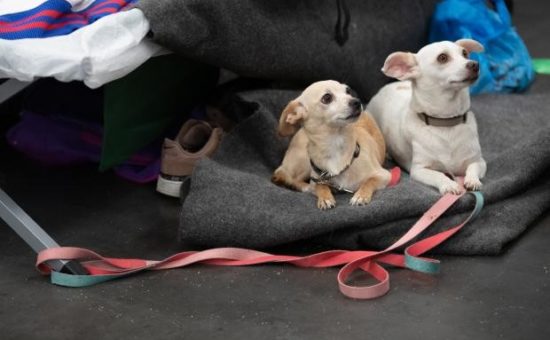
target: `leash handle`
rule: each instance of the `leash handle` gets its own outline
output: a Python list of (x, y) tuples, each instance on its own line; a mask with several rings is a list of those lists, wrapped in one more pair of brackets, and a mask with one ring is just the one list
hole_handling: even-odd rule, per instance
[[(385, 294), (390, 289), (389, 273), (382, 267), (377, 264), (378, 257), (404, 245), (416, 237), (432, 224), (457, 201), (466, 194), (464, 193), (458, 195), (448, 194), (443, 196), (397, 241), (382, 251), (364, 257), (346, 264), (339, 272), (337, 278), (338, 283), (341, 293), (349, 297), (359, 299), (369, 299), (378, 297)], [(440, 262), (433, 259), (419, 257), (424, 253), (432, 249), (446, 240), (457, 232), (473, 218), (478, 215), (483, 206), (483, 196), (479, 193), (472, 193), (475, 198), (475, 205), (474, 209), (467, 219), (458, 225), (448, 230), (427, 238), (412, 245), (406, 248), (402, 266), (413, 270), (421, 272), (434, 274), (440, 272)], [(346, 283), (348, 279), (357, 269), (361, 269), (372, 276), (380, 282), (370, 286), (357, 286)]]
[[(162, 270), (185, 267), (197, 263), (219, 266), (247, 266), (268, 263), (286, 263), (301, 267), (321, 268), (343, 266), (337, 276), (340, 291), (347, 297), (358, 299), (372, 299), (386, 294), (390, 287), (390, 274), (380, 263), (432, 274), (439, 272), (440, 262), (434, 259), (419, 257), (424, 253), (434, 248), (456, 233), (466, 224), (478, 215), (483, 206), (483, 195), (478, 192), (469, 192), (475, 197), (475, 207), (465, 221), (445, 231), (419, 241), (407, 247), (403, 254), (392, 253), (392, 251), (408, 243), (427, 228), (465, 194), (456, 195), (448, 194), (443, 196), (397, 241), (382, 251), (361, 250), (357, 251), (335, 250), (327, 251), (306, 256), (276, 255), (254, 250), (238, 248), (217, 248), (201, 251), (191, 251), (181, 252), (159, 261), (139, 259), (108, 258), (84, 248), (68, 247), (49, 248), (40, 252), (37, 258), (36, 267), (43, 275), (50, 275), (53, 284), (69, 287), (84, 287), (124, 277), (147, 270)], [(47, 263), (55, 260), (79, 260), (91, 275), (73, 275), (55, 271)], [(376, 284), (368, 286), (355, 286), (347, 283), (348, 277), (357, 270), (361, 270), (377, 280)], [(392, 178), (401, 172), (392, 169)]]

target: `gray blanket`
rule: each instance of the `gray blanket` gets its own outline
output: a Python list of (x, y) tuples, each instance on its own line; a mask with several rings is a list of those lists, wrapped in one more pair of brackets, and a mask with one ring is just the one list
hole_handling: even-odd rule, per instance
[[(287, 101), (298, 93), (289, 91), (263, 90), (242, 94), (242, 100), (257, 105), (254, 113), (225, 138), (212, 160), (201, 161), (192, 178), (191, 190), (183, 205), (181, 220), (181, 239), (188, 244), (203, 246), (236, 246), (264, 248), (307, 239), (330, 247), (353, 249), (379, 249), (388, 245), (405, 232), (440, 196), (436, 190), (404, 177), (397, 186), (377, 192), (369, 206), (355, 207), (348, 205), (350, 194), (336, 195), (337, 207), (324, 212), (317, 209), (314, 196), (277, 187), (270, 182), (271, 173), (281, 162), (288, 140), (276, 136), (277, 117)], [(550, 206), (550, 121), (549, 117), (550, 97), (544, 94), (525, 95), (486, 95), (473, 98), (473, 109), (478, 120), (481, 146), (488, 165), (488, 171), (482, 191), (485, 195), (486, 205), (479, 218), (437, 249), (441, 252), (451, 254), (496, 254), (509, 242), (518, 236)], [(429, 230), (429, 234), (449, 228), (464, 219), (473, 206), (473, 199), (466, 195), (449, 213)]]
[[(151, 36), (159, 43), (184, 56), (228, 69), (242, 76), (299, 83), (304, 86), (315, 80), (333, 79), (348, 83), (366, 100), (388, 81), (379, 70), (388, 53), (398, 50), (418, 50), (425, 42), (427, 23), (436, 0), (300, 0), (239, 0), (231, 1), (209, 0), (141, 0), (139, 6), (151, 24)], [(300, 241), (341, 248), (382, 248), (398, 238), (440, 196), (435, 190), (404, 178), (398, 186), (378, 192), (367, 207), (352, 207), (347, 204), (350, 196), (346, 194), (336, 196), (338, 207), (324, 213), (317, 209), (313, 195), (294, 192), (274, 186), (269, 180), (272, 172), (281, 162), (288, 140), (278, 138), (275, 133), (276, 120), (285, 104), (298, 93), (279, 90), (259, 90), (241, 94), (242, 107), (252, 111), (223, 142), (213, 159), (201, 161), (194, 174), (190, 192), (183, 205), (181, 220), (181, 239), (186, 243), (203, 247), (220, 246), (270, 247)], [(439, 248), (440, 252), (458, 254), (494, 254), (519, 235), (550, 206), (550, 139), (549, 116), (550, 98), (542, 93), (523, 96), (481, 96), (473, 99), (473, 108), (478, 118), (482, 148), (489, 167), (483, 189), (487, 205), (479, 218)], [(428, 234), (451, 226), (465, 218), (473, 203), (471, 197), (464, 197)]]
[(337, 79), (350, 85), (364, 98), (369, 98), (388, 80), (379, 70), (388, 54), (398, 49), (416, 51), (426, 43), (428, 23), (436, 0), (234, 0), (230, 1), (212, 0), (140, 0), (138, 7), (142, 9), (151, 26), (151, 35), (156, 42), (186, 57), (230, 70), (242, 76), (307, 84), (316, 80)]

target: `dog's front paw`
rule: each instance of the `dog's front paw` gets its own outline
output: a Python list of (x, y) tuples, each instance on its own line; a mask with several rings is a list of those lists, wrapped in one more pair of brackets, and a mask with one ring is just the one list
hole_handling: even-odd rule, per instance
[(372, 194), (364, 194), (360, 192), (362, 191), (357, 191), (350, 200), (350, 204), (353, 206), (360, 206), (368, 204), (371, 200), (372, 198)]
[(327, 210), (335, 207), (336, 203), (335, 199), (332, 197), (330, 198), (318, 198), (317, 203), (317, 207), (321, 210)]
[(463, 191), (462, 190), (459, 184), (454, 181), (450, 180), (440, 186), (439, 187), (439, 191), (442, 195), (447, 194), (459, 194)]
[(468, 190), (472, 191), (476, 191), (480, 189), (482, 186), (482, 184), (478, 177), (470, 176), (466, 176), (464, 182), (464, 187)]

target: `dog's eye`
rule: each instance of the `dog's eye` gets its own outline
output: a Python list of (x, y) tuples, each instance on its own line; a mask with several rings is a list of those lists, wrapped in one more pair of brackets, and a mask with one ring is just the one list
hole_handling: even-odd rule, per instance
[(437, 61), (442, 64), (446, 63), (447, 62), (449, 58), (447, 54), (443, 53), (441, 54), (437, 57)]
[(346, 87), (346, 94), (350, 94), (349, 95), (351, 94), (351, 89), (348, 87)]
[(333, 98), (332, 94), (328, 93), (326, 93), (326, 95), (325, 93), (321, 99), (321, 102), (324, 104), (330, 104), (332, 102)]
[(462, 51), (463, 56), (466, 58), (468, 58), (468, 53), (464, 48)]

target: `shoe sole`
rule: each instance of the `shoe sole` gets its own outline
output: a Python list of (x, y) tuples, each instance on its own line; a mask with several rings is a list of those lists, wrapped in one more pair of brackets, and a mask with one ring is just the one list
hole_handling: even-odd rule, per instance
[(180, 197), (181, 189), (184, 178), (179, 179), (170, 178), (172, 179), (165, 178), (161, 174), (157, 180), (156, 191), (162, 194), (172, 197), (178, 198)]

